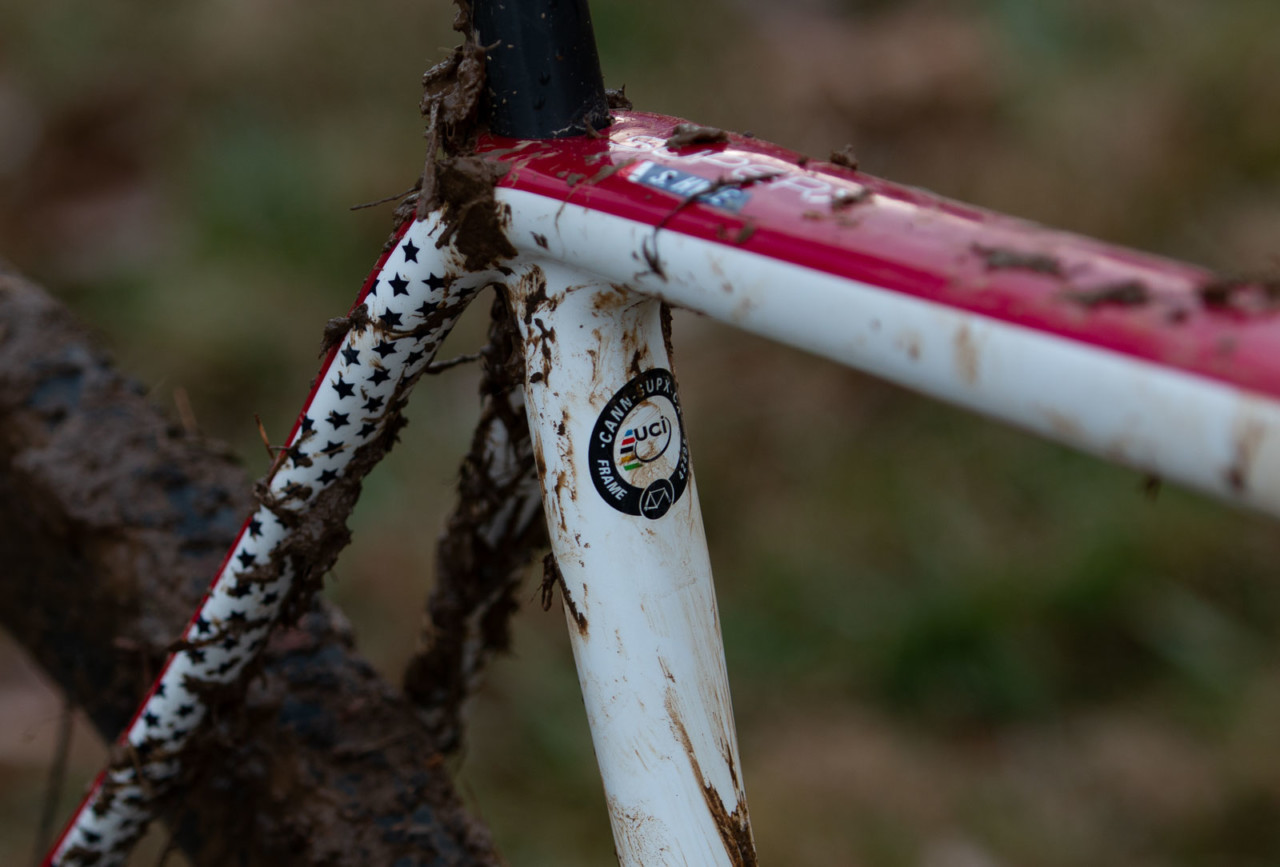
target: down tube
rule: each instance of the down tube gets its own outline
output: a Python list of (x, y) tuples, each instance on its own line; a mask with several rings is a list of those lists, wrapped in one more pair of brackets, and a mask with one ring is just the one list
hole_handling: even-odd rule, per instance
[(524, 340), (527, 406), (563, 603), (620, 861), (624, 865), (743, 865), (755, 863), (709, 560), (679, 401), (664, 342), (659, 302), (627, 290), (593, 283), (558, 264), (531, 264), (512, 285), (511, 298)]

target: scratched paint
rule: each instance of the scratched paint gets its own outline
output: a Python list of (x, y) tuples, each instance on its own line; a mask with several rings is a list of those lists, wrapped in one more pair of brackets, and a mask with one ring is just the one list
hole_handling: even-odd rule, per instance
[[(515, 190), (500, 190), (498, 196), (515, 204), (515, 224), (524, 230), (553, 232), (550, 242), (567, 258), (616, 283), (706, 315), (1102, 457), (1239, 504), (1280, 516), (1280, 397), (1239, 384), (940, 303), (679, 232), (656, 231), (652, 226)], [(645, 267), (639, 252), (644, 245), (662, 261), (662, 277)], [(1098, 309), (1122, 312), (1128, 308), (1109, 301)], [(618, 249), (635, 251), (631, 258), (608, 253)], [(1030, 272), (1030, 280), (1050, 280), (1050, 275)], [(900, 338), (909, 333), (914, 354)], [(1077, 301), (1067, 301), (1079, 311), (1086, 309)]]
[[(682, 435), (658, 302), (617, 285), (585, 285), (582, 275), (546, 263), (525, 269), (513, 283), (513, 307), (525, 341), (527, 407), (540, 473), (561, 595), (621, 864), (748, 865), (755, 861), (703, 525)], [(610, 479), (628, 477), (635, 491), (661, 493), (647, 507), (639, 495), (624, 509), (593, 462), (603, 463)], [(680, 473), (691, 474), (678, 486), (663, 487)]]

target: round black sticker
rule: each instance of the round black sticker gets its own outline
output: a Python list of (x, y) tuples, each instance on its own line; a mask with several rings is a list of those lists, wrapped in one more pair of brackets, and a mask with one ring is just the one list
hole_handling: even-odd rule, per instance
[(588, 450), (592, 478), (597, 491), (610, 506), (624, 513), (654, 519), (662, 518), (680, 498), (688, 484), (689, 458), (674, 378), (669, 370), (655, 368), (641, 374), (624, 385), (609, 401), (595, 423)]

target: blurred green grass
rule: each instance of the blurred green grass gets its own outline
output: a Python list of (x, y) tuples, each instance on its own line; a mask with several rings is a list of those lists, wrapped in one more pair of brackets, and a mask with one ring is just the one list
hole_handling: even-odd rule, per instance
[[(758, 843), (765, 863), (893, 865), (1247, 865), (1280, 863), (1280, 792), (1277, 543), (1274, 524), (1166, 487), (1152, 500), (1139, 477), (694, 318), (676, 317), (677, 361), (709, 535)], [(0, 0), (0, 253), (66, 297), (163, 405), (185, 393), (203, 430), (232, 443), (255, 474), (266, 468), (252, 413), (282, 437), (314, 371), (322, 323), (346, 307), (389, 228), (388, 209), (346, 210), (408, 187), (421, 164), (418, 77), (454, 41), (444, 3), (112, 2)], [(697, 4), (595, 2), (596, 26), (608, 83), (626, 85), (637, 106), (754, 133), (817, 156), (852, 141), (868, 171), (1027, 217), (1238, 273), (1274, 269), (1280, 229), (1280, 87), (1273, 44), (1280, 4), (1183, 0), (970, 0), (966, 2), (811, 2), (789, 9), (741, 0)], [(607, 864), (613, 851), (563, 623), (532, 605), (518, 618), (515, 654), (497, 665), (475, 708), (460, 780), (514, 864)], [(414, 646), (433, 544), (477, 407), (474, 370), (460, 370), (420, 388), (402, 444), (370, 480), (329, 593), (351, 614), (364, 650), (393, 681)], [(47, 754), (16, 747), (0, 754), (0, 863), (26, 858)], [(450, 343), (461, 351), (480, 340), (484, 316), (475, 310)], [(74, 762), (79, 786), (99, 758), (88, 748)], [(0, 673), (20, 665), (11, 649), (0, 655)]]

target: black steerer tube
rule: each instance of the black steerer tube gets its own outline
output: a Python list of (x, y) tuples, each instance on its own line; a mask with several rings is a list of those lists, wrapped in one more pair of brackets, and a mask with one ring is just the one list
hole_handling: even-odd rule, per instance
[(599, 130), (609, 126), (610, 118), (587, 0), (473, 0), (472, 14), (478, 42), (486, 49), (486, 83), (485, 118), (492, 133), (523, 139), (561, 138), (588, 134), (588, 128)]

